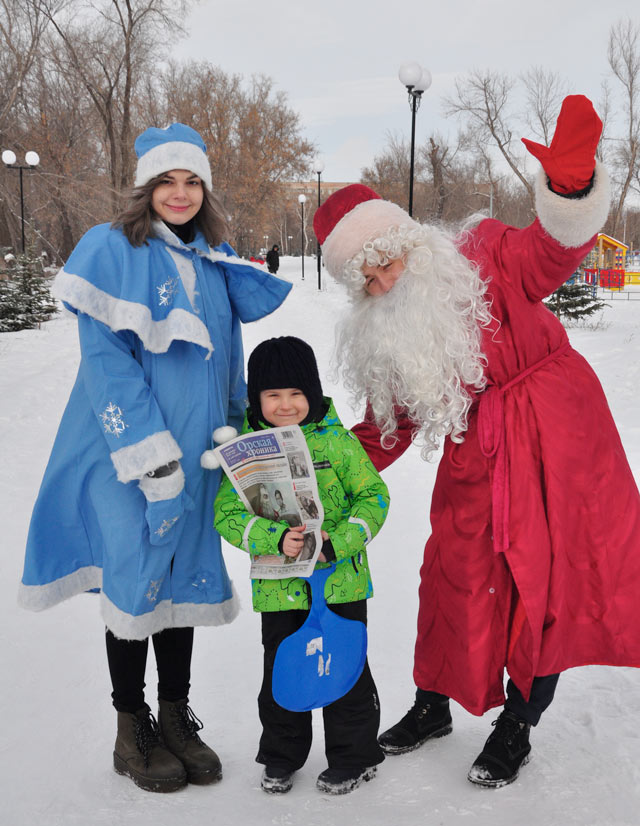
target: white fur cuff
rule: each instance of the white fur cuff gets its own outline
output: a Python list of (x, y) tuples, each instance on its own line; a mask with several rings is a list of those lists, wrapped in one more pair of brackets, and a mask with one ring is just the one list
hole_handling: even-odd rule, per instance
[(135, 479), (141, 479), (145, 474), (182, 457), (182, 451), (170, 432), (166, 430), (151, 435), (136, 443), (111, 453), (111, 458), (117, 473), (118, 480), (123, 483), (127, 483)]
[(139, 487), (142, 491), (149, 502), (154, 502), (172, 499), (179, 495), (184, 487), (184, 472), (180, 466), (177, 470), (165, 477), (151, 477), (146, 475), (141, 478), (139, 483)]
[(595, 168), (593, 187), (589, 194), (582, 198), (567, 198), (555, 193), (549, 188), (547, 176), (541, 168), (536, 180), (536, 210), (541, 223), (545, 230), (562, 245), (569, 248), (580, 246), (585, 243), (602, 228), (607, 218), (610, 206), (610, 191), (609, 178), (606, 168), (598, 161)]

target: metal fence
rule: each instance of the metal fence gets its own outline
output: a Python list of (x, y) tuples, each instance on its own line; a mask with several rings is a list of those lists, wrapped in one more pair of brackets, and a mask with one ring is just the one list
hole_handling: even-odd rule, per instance
[(640, 283), (629, 283), (629, 279), (624, 269), (607, 269), (585, 268), (576, 271), (566, 283), (573, 284), (578, 283), (591, 287), (591, 297), (609, 301), (625, 300), (629, 301), (640, 300)]
[(634, 290), (631, 288), (627, 287), (619, 291), (608, 290), (603, 288), (597, 288), (597, 297), (608, 301), (611, 300), (617, 301), (624, 300), (630, 301), (640, 300), (640, 290)]

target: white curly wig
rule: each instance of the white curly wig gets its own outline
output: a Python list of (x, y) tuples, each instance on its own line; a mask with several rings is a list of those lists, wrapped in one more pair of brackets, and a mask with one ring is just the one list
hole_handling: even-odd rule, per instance
[[(421, 453), (424, 459), (430, 458), (446, 434), (456, 442), (462, 442), (473, 392), (485, 386), (484, 368), (487, 362), (481, 350), (482, 330), (493, 320), (485, 296), (486, 286), (475, 267), (458, 251), (453, 236), (441, 229), (412, 222), (389, 228), (384, 234), (364, 243), (362, 250), (344, 264), (338, 279), (346, 284), (351, 300), (349, 314), (338, 323), (335, 357), (345, 384), (356, 403), (368, 401), (381, 432), (381, 445), (390, 447), (397, 424), (393, 406), (403, 406), (416, 426), (414, 436), (422, 445)], [(380, 265), (401, 258), (406, 265), (403, 273), (390, 291), (383, 296), (369, 296), (364, 289), (363, 265)]]

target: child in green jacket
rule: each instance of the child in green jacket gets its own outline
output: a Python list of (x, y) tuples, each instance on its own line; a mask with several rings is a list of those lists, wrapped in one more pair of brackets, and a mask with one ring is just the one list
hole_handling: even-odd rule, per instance
[[(293, 336), (263, 341), (251, 354), (248, 365), (248, 407), (244, 432), (295, 424), (301, 427), (314, 464), (319, 494), (325, 512), (322, 527), (323, 544), (317, 565), (322, 568), (335, 561), (335, 572), (329, 577), (325, 590), (327, 603), (337, 615), (366, 623), (366, 601), (373, 593), (365, 545), (377, 534), (387, 515), (389, 498), (387, 488), (354, 435), (343, 427), (330, 399), (323, 397), (315, 356), (309, 345)], [(300, 628), (309, 613), (309, 587), (303, 579), (252, 580), (253, 609), (262, 613), (262, 638), (264, 649), (264, 678), (257, 702), (263, 729), (256, 761), (265, 765), (261, 782), (264, 792), (281, 793), (291, 790), (294, 772), (304, 765), (311, 747), (312, 735), (311, 712), (292, 712), (278, 705), (272, 697), (272, 672), (276, 650), (283, 639)], [(364, 781), (372, 778), (384, 757), (377, 741), (380, 714), (377, 692), (367, 661), (361, 675), (351, 691), (323, 709), (326, 754), (329, 766), (318, 776), (317, 787), (331, 794), (349, 793)], [(295, 559), (302, 549), (302, 525), (292, 527), (284, 520), (253, 517), (246, 509), (228, 478), (224, 478), (215, 502), (215, 527), (227, 541), (254, 554), (283, 554)]]

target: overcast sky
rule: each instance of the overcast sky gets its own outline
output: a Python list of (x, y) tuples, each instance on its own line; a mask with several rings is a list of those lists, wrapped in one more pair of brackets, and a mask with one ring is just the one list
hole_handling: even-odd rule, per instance
[[(406, 0), (396, 3), (377, 0), (326, 0), (317, 3), (287, 0), (200, 0), (185, 23), (190, 36), (175, 47), (172, 55), (180, 59), (205, 59), (229, 73), (269, 75), (289, 98), (291, 106), (300, 114), (303, 135), (315, 143), (325, 162), (324, 181), (357, 181), (361, 170), (384, 148), (388, 132), (410, 136), (410, 112), (407, 96), (397, 76), (401, 62), (414, 59), (430, 70), (434, 79), (417, 115), (416, 140), (420, 143), (435, 129), (455, 136), (458, 121), (442, 119), (442, 98), (452, 91), (454, 78), (477, 68), (507, 72), (514, 76), (537, 64), (565, 76), (572, 93), (583, 93), (597, 101), (602, 80), (609, 74), (606, 53), (610, 26), (625, 16), (640, 22), (640, 4), (635, 0), (537, 0), (533, 2), (518, 0)], [(616, 101), (621, 102), (616, 85), (611, 82)]]

